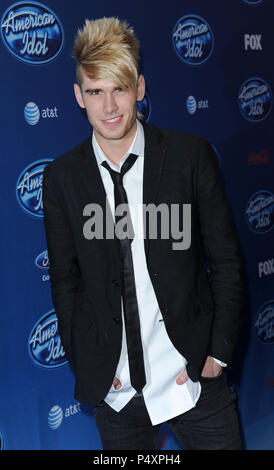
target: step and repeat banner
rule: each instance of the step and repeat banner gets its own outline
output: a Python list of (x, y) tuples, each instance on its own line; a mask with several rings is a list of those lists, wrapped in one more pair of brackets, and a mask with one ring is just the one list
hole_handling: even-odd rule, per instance
[[(91, 130), (85, 115), (75, 101), (73, 87), (75, 69), (71, 55), (75, 34), (86, 18), (93, 19), (105, 16), (118, 16), (132, 24), (141, 44), (143, 72), (146, 78), (147, 92), (139, 107), (146, 121), (161, 127), (179, 129), (204, 136), (210, 141), (217, 154), (227, 193), (232, 209), (245, 263), (247, 288), (245, 316), (233, 370), (229, 372), (229, 380), (235, 395), (246, 449), (274, 449), (274, 363), (274, 220), (273, 69), (273, 31), (274, 1), (267, 0), (173, 0), (169, 2), (109, 0), (98, 1), (80, 0), (73, 2), (54, 0), (17, 2), (1, 0), (0, 8), (1, 26), (0, 52), (2, 93), (1, 134), (1, 251), (0, 388), (0, 449), (101, 449), (101, 443), (91, 408), (73, 399), (74, 378), (60, 341), (57, 318), (51, 300), (48, 269), (49, 263), (43, 225), (42, 185), (44, 168), (50, 161), (87, 138)], [(160, 449), (181, 449), (166, 424), (162, 424), (156, 445)]]

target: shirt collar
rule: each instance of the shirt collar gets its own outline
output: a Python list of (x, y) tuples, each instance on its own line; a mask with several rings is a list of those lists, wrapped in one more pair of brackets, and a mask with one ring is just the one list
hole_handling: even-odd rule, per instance
[(137, 155), (142, 158), (144, 157), (144, 132), (143, 127), (137, 118), (137, 128), (135, 136), (127, 152), (122, 158), (119, 163), (119, 168), (111, 162), (104, 153), (99, 145), (93, 131), (92, 138), (92, 142), (93, 148), (97, 163), (100, 168), (105, 168), (101, 166), (103, 161), (107, 161), (111, 168), (116, 171), (120, 171), (122, 165), (130, 153), (133, 153)]

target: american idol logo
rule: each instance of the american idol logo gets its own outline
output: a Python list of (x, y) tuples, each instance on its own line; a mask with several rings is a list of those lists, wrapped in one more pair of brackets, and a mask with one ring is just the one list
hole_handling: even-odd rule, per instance
[(43, 217), (42, 187), (43, 179), (43, 173), (44, 169), (51, 160), (40, 160), (32, 163), (23, 170), (18, 179), (16, 186), (16, 195), (20, 206), (28, 213), (34, 216), (39, 217)]
[(274, 300), (270, 300), (263, 305), (259, 310), (255, 324), (255, 329), (257, 334), (261, 341), (266, 343), (270, 343), (274, 342)]
[(49, 264), (48, 251), (46, 250), (38, 255), (35, 260), (35, 265), (39, 268), (43, 269), (47, 269), (49, 268)]
[(4, 437), (2, 432), (1, 431), (0, 429), (0, 450), (3, 450), (4, 448)]
[(211, 143), (211, 146), (215, 153), (217, 157), (220, 168), (222, 164), (222, 161), (221, 156), (219, 151), (214, 144)]
[(198, 65), (208, 60), (212, 52), (214, 40), (212, 31), (208, 23), (202, 18), (196, 15), (187, 15), (178, 20), (173, 30), (172, 37), (173, 46), (180, 59), (191, 65)]
[(57, 429), (61, 424), (63, 420), (63, 412), (61, 407), (57, 405), (56, 405), (51, 408), (51, 409), (48, 416), (48, 423), (49, 427), (53, 430)]
[(54, 368), (62, 366), (67, 363), (64, 350), (62, 346), (58, 330), (58, 321), (54, 311), (50, 311), (43, 316), (35, 325), (29, 337), (29, 351), (30, 355), (34, 361), (36, 363), (40, 366), (47, 368)]
[(147, 93), (146, 93), (142, 101), (138, 101), (137, 104), (137, 110), (141, 113), (143, 121), (148, 122), (151, 112), (151, 103)]
[(244, 0), (245, 3), (251, 4), (255, 5), (260, 3), (264, 0)]
[(5, 11), (1, 20), (1, 34), (3, 42), (9, 51), (19, 60), (32, 64), (45, 64), (55, 59), (62, 49), (64, 37), (63, 29), (60, 21), (54, 12), (44, 5), (37, 2), (20, 2), (14, 4)]
[(240, 110), (244, 117), (249, 120), (253, 122), (261, 121), (266, 118), (269, 114), (271, 110), (272, 104), (272, 92), (270, 86), (263, 79), (259, 78), (251, 78), (244, 82), (241, 87), (238, 96), (238, 102)]
[(252, 195), (248, 201), (246, 208), (246, 218), (248, 226), (253, 230), (258, 233), (263, 233), (268, 231), (273, 228), (274, 218), (274, 197), (272, 193), (268, 191), (264, 190), (265, 191), (259, 191)]
[(35, 125), (39, 122), (40, 116), (40, 112), (38, 107), (35, 103), (31, 102), (30, 102), (28, 103), (27, 103), (24, 109), (24, 116), (27, 123), (31, 125)]

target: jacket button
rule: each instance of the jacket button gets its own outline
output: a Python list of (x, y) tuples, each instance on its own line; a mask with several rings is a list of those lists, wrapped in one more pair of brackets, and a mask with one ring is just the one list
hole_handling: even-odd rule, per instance
[(119, 286), (119, 284), (118, 280), (114, 280), (116, 279), (112, 280), (112, 286)]
[(155, 271), (153, 274), (154, 277), (157, 277), (158, 275), (157, 271), (156, 273)]
[(120, 322), (120, 318), (118, 317), (114, 317), (113, 319), (116, 324), (119, 324)]

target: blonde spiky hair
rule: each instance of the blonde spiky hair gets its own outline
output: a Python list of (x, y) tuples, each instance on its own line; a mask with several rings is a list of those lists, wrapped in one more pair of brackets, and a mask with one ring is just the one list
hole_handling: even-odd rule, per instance
[(113, 18), (103, 18), (95, 20), (86, 20), (83, 29), (79, 29), (74, 43), (73, 56), (76, 60), (76, 76), (78, 85), (81, 85), (82, 75), (82, 71), (91, 78), (96, 79), (106, 79), (111, 80), (121, 86), (128, 88), (137, 88), (138, 77), (139, 73), (138, 69), (139, 55), (139, 43), (133, 32), (133, 28), (129, 26), (127, 22), (111, 17)]

